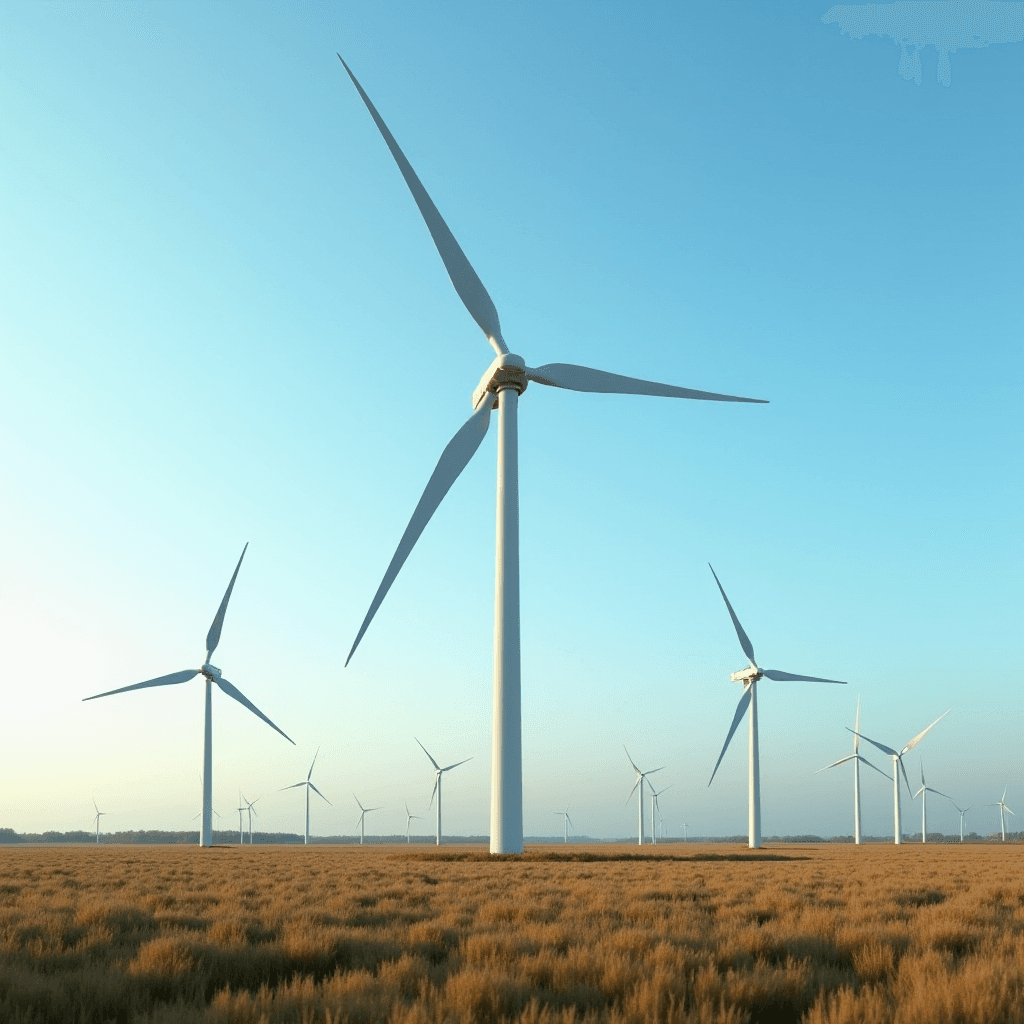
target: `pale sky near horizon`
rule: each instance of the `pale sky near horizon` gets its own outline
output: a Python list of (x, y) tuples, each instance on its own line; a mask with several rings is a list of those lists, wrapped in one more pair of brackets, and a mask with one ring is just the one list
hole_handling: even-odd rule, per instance
[[(1010, 41), (950, 53), (950, 86), (938, 82), (936, 47), (922, 47), (920, 83), (901, 74), (901, 46), (880, 34), (855, 38), (823, 19), (829, 4), (616, 4), (424, 5), (380, 4), (6, 3), (0, 11), (1, 116), (0, 379), (0, 645), (7, 697), (0, 762), (0, 825), (20, 832), (89, 827), (95, 797), (106, 829), (187, 829), (200, 804), (201, 682), (81, 702), (82, 697), (202, 663), (206, 633), (244, 542), (249, 544), (214, 663), (297, 743), (293, 747), (225, 695), (214, 694), (214, 806), (232, 823), (239, 789), (261, 797), (259, 828), (301, 831), (301, 781), (318, 746), (313, 833), (353, 833), (361, 801), (385, 807), (366, 824), (371, 833), (404, 831), (405, 807), (426, 816), (433, 772), (414, 735), (443, 763), (474, 758), (445, 778), (445, 831), (478, 835), (488, 828), (494, 535), (494, 429), (431, 522), (347, 669), (343, 660), (439, 453), (470, 412), (470, 395), (493, 353), (456, 295), (398, 170), (334, 53), (340, 50), (381, 113), (495, 301), (507, 343), (532, 365), (569, 361), (689, 387), (771, 399), (766, 407), (579, 394), (532, 385), (520, 402), (525, 832), (554, 835), (567, 804), (578, 832), (605, 838), (636, 833), (629, 751), (642, 768), (664, 765), (662, 809), (670, 835), (746, 832), (746, 724), (707, 788), (741, 690), (727, 677), (746, 663), (707, 564), (712, 562), (764, 666), (850, 681), (848, 687), (762, 682), (759, 691), (763, 834), (852, 833), (848, 767), (812, 774), (847, 753), (858, 694), (864, 734), (899, 747), (949, 707), (952, 711), (907, 759), (908, 773), (971, 807), (967, 830), (994, 832), (1001, 793), (1024, 822), (1024, 705), (1019, 676), (1024, 528), (1020, 419), (1024, 45)], [(864, 770), (864, 831), (891, 833), (892, 785)], [(953, 833), (960, 818), (947, 801), (932, 799), (928, 829)], [(920, 830), (920, 803), (904, 799), (904, 831)]]

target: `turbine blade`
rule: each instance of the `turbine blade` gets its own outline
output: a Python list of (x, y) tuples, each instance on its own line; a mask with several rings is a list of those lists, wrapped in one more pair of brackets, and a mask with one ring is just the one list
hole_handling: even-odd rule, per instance
[(856, 754), (859, 750), (859, 738), (860, 709), (861, 698), (858, 694), (855, 722), (853, 748)]
[(418, 739), (419, 738), (413, 737), (416, 741), (421, 747), (426, 754), (433, 765), (437, 771), (441, 771), (441, 768)]
[(910, 750), (952, 709), (949, 709), (941, 715), (925, 729), (908, 742), (901, 752), (901, 754), (905, 754)]
[(892, 748), (871, 739), (864, 734), (856, 733), (847, 726), (847, 730), (870, 743), (885, 753), (892, 756), (899, 756), (897, 752)]
[(636, 790), (638, 785), (641, 785), (643, 781), (643, 775), (638, 774), (630, 793), (627, 797), (626, 804), (631, 799), (633, 794)]
[(428, 804), (428, 810), (432, 807), (434, 797), (436, 793), (439, 784), (440, 774), (440, 769), (435, 776), (435, 783), (432, 792), (430, 800)]
[(857, 759), (857, 755), (853, 754), (843, 758), (814, 772), (816, 774), (850, 761)]
[(311, 778), (312, 771), (316, 760), (318, 756), (319, 750), (320, 748), (318, 747), (313, 760), (311, 766), (307, 775), (307, 780), (308, 782)]
[(566, 818), (569, 824), (569, 826), (574, 828), (574, 825), (570, 817), (566, 813)]
[(712, 566), (708, 563), (729, 612), (742, 649), (744, 653), (748, 658), (752, 665), (756, 665), (756, 661), (752, 645), (748, 637), (740, 623), (728, 598)]
[(353, 796), (358, 805), (364, 814), (366, 809), (365, 809), (353, 792)]
[(216, 681), (221, 690), (233, 698), (265, 722), (286, 739), (294, 745), (294, 741), (289, 737), (252, 703), (232, 684), (221, 676)]
[(766, 400), (738, 397), (674, 386), (630, 377), (574, 364), (554, 363), (526, 370), (527, 379), (544, 385), (581, 392), (623, 394), (716, 401), (767, 404)]
[(1011, 814), (1015, 816), (1015, 812), (1012, 811), (1009, 807), (1004, 804), (1002, 805), (1006, 812)]
[(346, 660), (347, 666), (380, 605), (430, 519), (452, 486), (474, 455), (487, 431), (494, 397), (487, 392), (478, 408), (457, 432), (444, 450), (415, 509), (361, 626)]
[(297, 788), (304, 787), (308, 784), (305, 782), (299, 782), (301, 783), (294, 784), (283, 788), (278, 791), (284, 791), (291, 788)]
[(315, 785), (310, 782), (308, 784), (312, 790), (323, 798), (329, 805), (333, 806), (329, 800), (315, 787)]
[(862, 756), (858, 755), (858, 760), (872, 768), (881, 774), (890, 781), (892, 781), (892, 777), (888, 776), (887, 774), (865, 758)]
[(450, 765), (445, 768), (440, 770), (445, 772), (450, 770), (462, 764), (467, 762), (472, 759), (472, 757), (463, 760), (454, 764)]
[(900, 770), (901, 770), (907, 787), (908, 793), (912, 793), (912, 792), (902, 759), (901, 755), (897, 757)]
[(631, 764), (634, 769), (638, 774), (642, 774), (631, 757), (628, 753), (628, 749), (623, 744), (624, 749)]
[(236, 578), (248, 546), (246, 543), (217, 612), (211, 625), (206, 642), (207, 650), (207, 662), (209, 660), (218, 645), (226, 611)]
[(814, 677), (790, 673), (779, 670), (769, 669), (762, 670), (764, 676), (774, 681), (803, 681), (847, 685), (844, 681), (840, 681), (818, 677)]
[(931, 787), (927, 787), (927, 790), (936, 794), (942, 796), (947, 799), (952, 799), (948, 795), (941, 792)]
[(487, 291), (383, 120), (346, 63), (338, 54), (339, 58), (383, 137), (420, 211), (455, 289), (468, 311), (500, 356), (509, 350), (502, 339), (497, 311)]
[(751, 699), (751, 692), (749, 686), (744, 689), (744, 692), (737, 706), (733, 721), (730, 728), (715, 768), (709, 781), (708, 786), (710, 787), (711, 783), (731, 740), (739, 725), (746, 711)]
[(915, 799), (923, 793), (927, 791), (928, 787), (921, 787), (917, 792), (913, 794), (913, 799)]
[(180, 684), (190, 680), (199, 674), (199, 670), (192, 669), (177, 672), (98, 694), (83, 699), (83, 702), (118, 693), (144, 688), (159, 686)]

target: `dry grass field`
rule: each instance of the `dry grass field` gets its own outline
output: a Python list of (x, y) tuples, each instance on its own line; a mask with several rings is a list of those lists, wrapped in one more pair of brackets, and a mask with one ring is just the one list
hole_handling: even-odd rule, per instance
[(262, 1022), (533, 1022), (806, 1022), (810, 1024), (995, 1024), (1024, 1022), (1024, 850), (1023, 846), (779, 846), (756, 852), (725, 846), (670, 845), (653, 848), (586, 846), (533, 849), (521, 860), (492, 859), (478, 849), (377, 847), (242, 848), (122, 847), (0, 848), (0, 1019), (6, 1024)]

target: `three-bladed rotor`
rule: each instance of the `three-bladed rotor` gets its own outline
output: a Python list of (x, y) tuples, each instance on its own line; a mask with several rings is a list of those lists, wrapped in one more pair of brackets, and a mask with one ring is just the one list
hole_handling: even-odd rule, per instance
[(914, 737), (899, 751), (878, 742), (855, 730), (847, 728), (853, 734), (865, 740), (893, 758), (897, 763), (905, 781), (908, 793), (913, 795), (902, 760), (903, 756), (916, 746), (923, 738), (951, 709), (948, 709), (927, 727)]

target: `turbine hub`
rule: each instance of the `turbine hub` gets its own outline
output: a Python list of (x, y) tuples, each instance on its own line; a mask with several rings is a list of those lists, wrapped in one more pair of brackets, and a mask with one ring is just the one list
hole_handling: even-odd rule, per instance
[(526, 364), (522, 357), (511, 353), (505, 353), (497, 357), (487, 369), (474, 391), (472, 398), (474, 408), (478, 407), (485, 393), (490, 392), (496, 396), (501, 390), (512, 389), (521, 395), (527, 387)]
[(200, 670), (204, 676), (212, 681), (215, 681), (220, 678), (222, 674), (220, 669), (207, 662)]
[(750, 666), (738, 672), (731, 673), (730, 677), (731, 681), (739, 681), (745, 684), (755, 682), (763, 676), (761, 670), (754, 666)]

